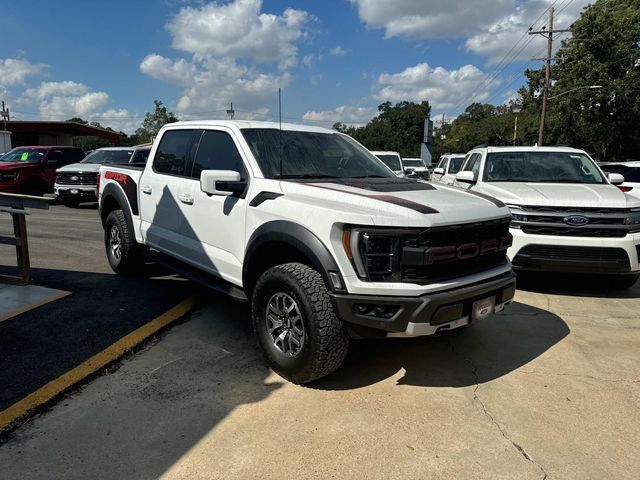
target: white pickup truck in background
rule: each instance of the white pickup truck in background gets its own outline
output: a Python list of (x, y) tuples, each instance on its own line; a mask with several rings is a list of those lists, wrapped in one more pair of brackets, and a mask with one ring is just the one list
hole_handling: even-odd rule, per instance
[(106, 165), (100, 168), (100, 213), (105, 231), (105, 247), (111, 268), (121, 274), (140, 272), (143, 258), (151, 258), (192, 279), (251, 304), (253, 325), (260, 345), (274, 370), (292, 382), (307, 383), (335, 371), (345, 358), (350, 338), (430, 335), (484, 319), (511, 302), (515, 291), (515, 276), (505, 253), (511, 244), (509, 209), (495, 199), (398, 177), (356, 141), (336, 131), (306, 126), (242, 121), (197, 121), (172, 123), (161, 128), (145, 167)]
[(511, 232), (514, 239), (509, 255), (515, 269), (592, 274), (600, 276), (603, 287), (611, 286), (625, 288), (632, 286), (640, 276), (640, 200), (617, 188), (624, 180), (622, 176), (614, 173), (606, 175), (584, 151), (566, 147), (487, 147), (473, 149), (468, 153), (464, 164), (456, 176), (456, 185), (479, 193), (493, 196), (510, 206), (513, 218)]

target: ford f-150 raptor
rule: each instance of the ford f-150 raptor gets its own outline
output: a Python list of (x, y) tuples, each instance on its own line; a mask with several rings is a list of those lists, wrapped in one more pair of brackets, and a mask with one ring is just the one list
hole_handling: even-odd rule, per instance
[(151, 258), (188, 277), (251, 303), (252, 321), (260, 345), (272, 369), (291, 382), (304, 383), (323, 377), (339, 367), (346, 355), (350, 338), (430, 335), (486, 318), (512, 301), (516, 282), (506, 252), (512, 241), (509, 231), (510, 214), (506, 206), (491, 197), (397, 177), (387, 166), (350, 137), (336, 131), (300, 125), (242, 121), (191, 121), (166, 124), (155, 139), (146, 167), (105, 165), (100, 168), (99, 202), (108, 260), (115, 273), (137, 273), (144, 258)]

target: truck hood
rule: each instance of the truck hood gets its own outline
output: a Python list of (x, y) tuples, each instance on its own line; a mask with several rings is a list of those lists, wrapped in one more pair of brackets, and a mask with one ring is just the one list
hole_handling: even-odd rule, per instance
[(101, 164), (93, 163), (73, 163), (75, 164), (70, 164), (63, 167), (57, 169), (57, 172), (86, 172), (95, 173), (99, 172)]
[(13, 170), (19, 168), (37, 168), (41, 166), (41, 164), (39, 163), (12, 162), (11, 162), (0, 162), (0, 170)]
[(344, 179), (321, 182), (281, 182), (281, 187), (285, 196), (294, 197), (297, 202), (329, 206), (335, 210), (341, 210), (348, 214), (368, 215), (376, 225), (401, 226), (432, 226), (465, 223), (499, 218), (509, 215), (508, 209), (495, 199), (441, 185), (437, 185), (400, 178), (373, 178), (369, 179)]
[(631, 208), (640, 206), (640, 202), (629, 196), (613, 185), (607, 184), (563, 184), (541, 183), (506, 182), (483, 183), (481, 191), (498, 199), (508, 204), (530, 206), (594, 207), (615, 208)]

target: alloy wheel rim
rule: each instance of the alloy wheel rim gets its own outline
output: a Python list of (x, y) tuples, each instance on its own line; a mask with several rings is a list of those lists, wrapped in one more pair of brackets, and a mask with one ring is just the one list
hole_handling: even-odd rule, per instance
[(119, 229), (114, 225), (110, 231), (110, 247), (112, 255), (118, 262), (121, 258), (122, 251), (121, 242), (121, 238)]
[(273, 295), (267, 303), (266, 314), (266, 324), (267, 332), (272, 341), (274, 346), (279, 352), (288, 357), (294, 357), (298, 355), (302, 349), (304, 345), (305, 334), (303, 318), (299, 307), (297, 303), (292, 297), (285, 293), (280, 292)]

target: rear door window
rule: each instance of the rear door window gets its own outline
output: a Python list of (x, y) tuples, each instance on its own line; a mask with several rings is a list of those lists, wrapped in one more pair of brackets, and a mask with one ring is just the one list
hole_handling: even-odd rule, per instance
[(163, 135), (155, 155), (153, 162), (153, 170), (158, 173), (176, 176), (186, 176), (191, 167), (191, 152), (194, 139), (200, 131), (196, 130), (168, 130)]

